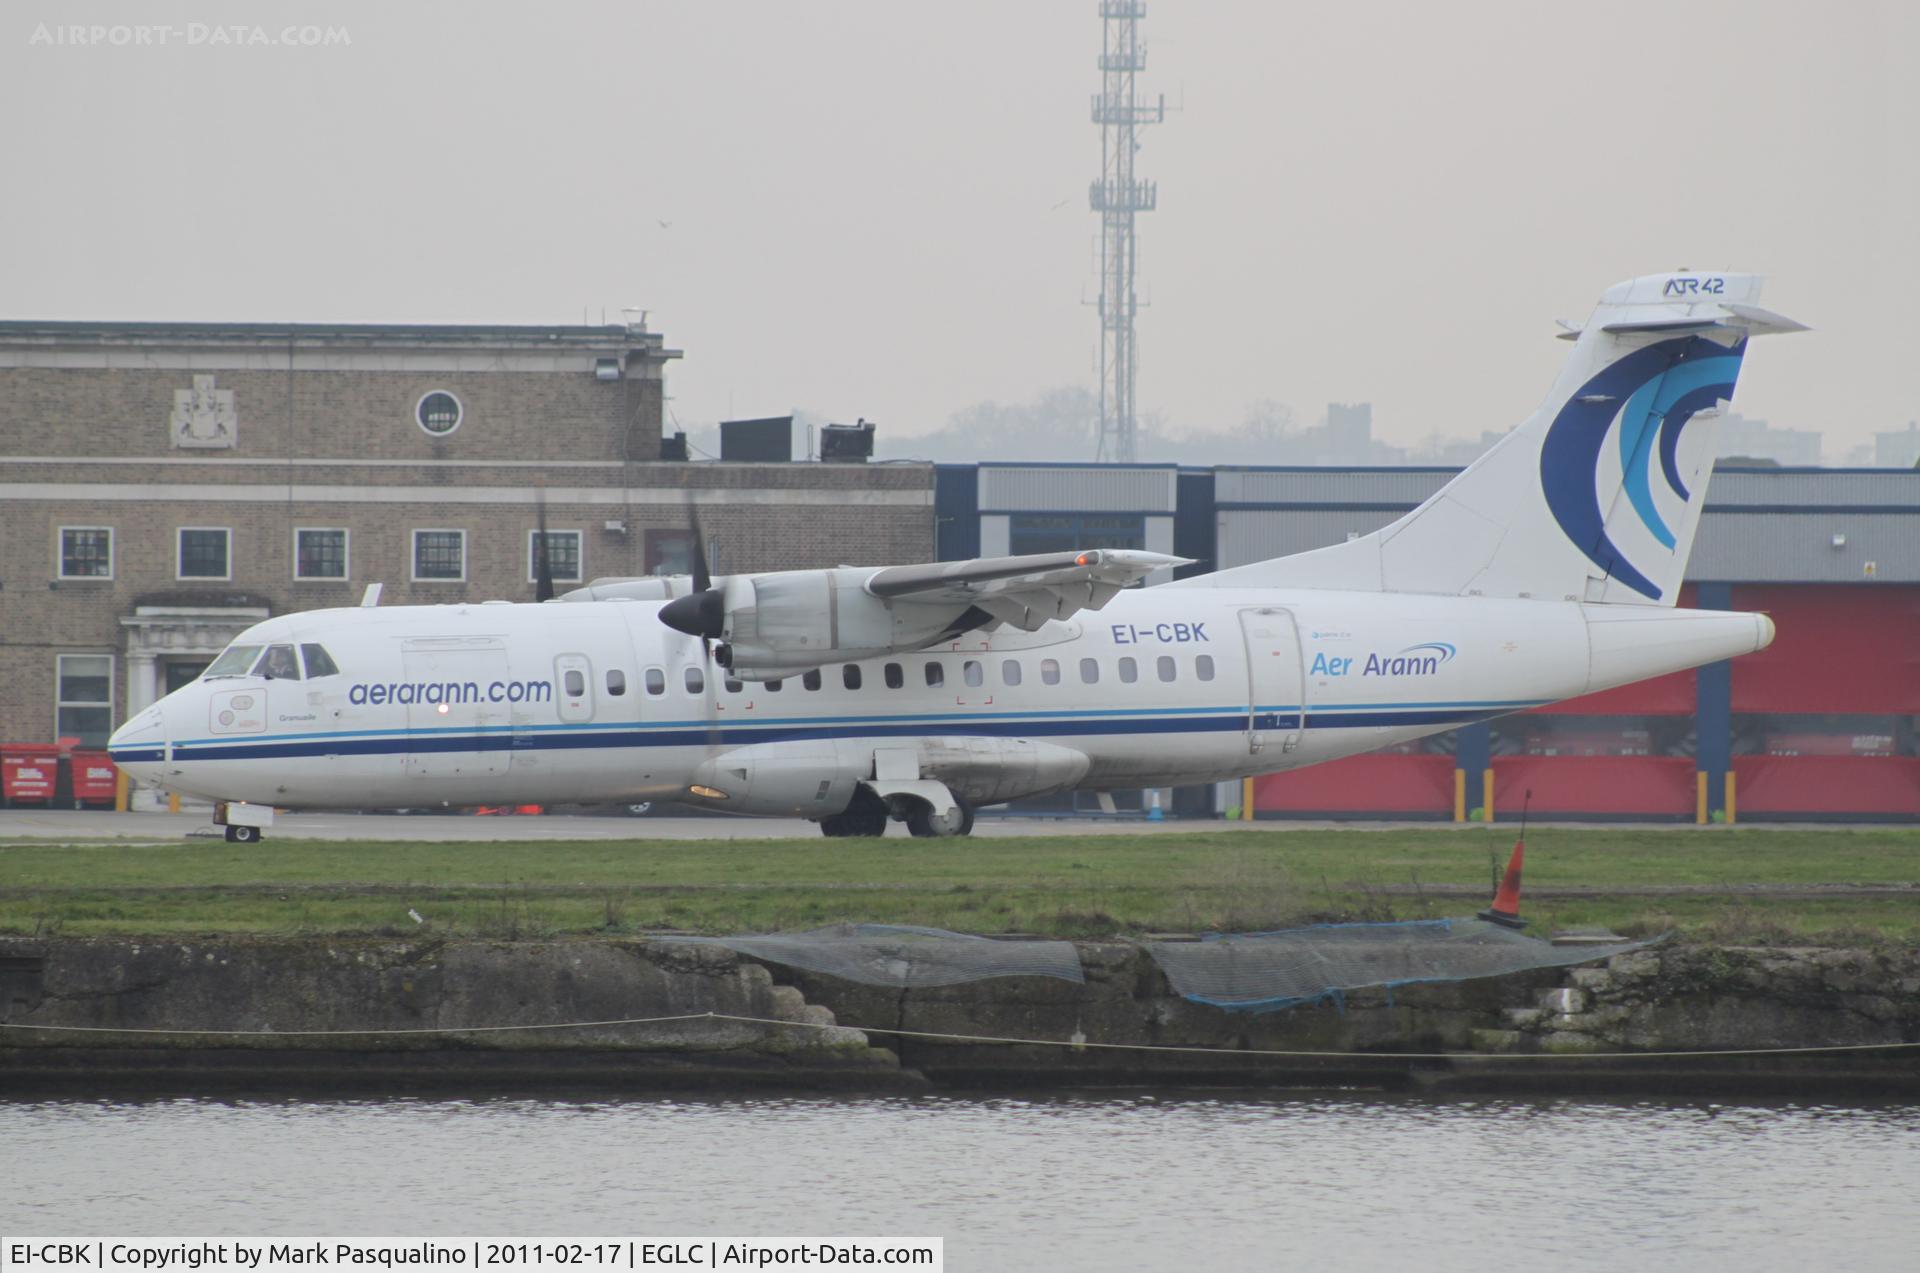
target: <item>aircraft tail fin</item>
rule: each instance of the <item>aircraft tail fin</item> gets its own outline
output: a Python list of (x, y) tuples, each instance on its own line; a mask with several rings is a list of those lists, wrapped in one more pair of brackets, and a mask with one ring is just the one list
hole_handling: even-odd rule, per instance
[(1563, 335), (1575, 344), (1546, 401), (1534, 414), (1414, 511), (1380, 531), (1338, 545), (1182, 581), (1191, 586), (1268, 586), (1497, 596), (1672, 606), (1679, 590), (1712, 473), (1719, 405), (1731, 397), (1750, 336), (1805, 328), (1757, 306), (1762, 279), (1755, 275), (1682, 273), (1638, 277), (1607, 290), (1586, 326)]

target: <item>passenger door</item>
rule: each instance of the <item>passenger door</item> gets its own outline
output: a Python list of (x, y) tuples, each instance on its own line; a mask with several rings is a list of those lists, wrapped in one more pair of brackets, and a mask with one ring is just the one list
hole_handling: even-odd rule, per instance
[(1291, 753), (1296, 747), (1306, 724), (1306, 712), (1302, 647), (1293, 613), (1282, 608), (1264, 607), (1239, 611), (1248, 678), (1248, 711), (1246, 733), (1249, 752)]

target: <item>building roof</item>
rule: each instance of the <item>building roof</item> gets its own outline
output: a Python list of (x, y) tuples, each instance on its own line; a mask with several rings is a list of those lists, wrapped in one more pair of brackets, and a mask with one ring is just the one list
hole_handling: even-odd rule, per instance
[(232, 344), (284, 343), (409, 346), (446, 345), (534, 348), (650, 349), (663, 358), (678, 358), (679, 351), (664, 349), (664, 338), (641, 327), (622, 324), (572, 325), (210, 322), (16, 320), (0, 320), (0, 344), (89, 345), (213, 343)]

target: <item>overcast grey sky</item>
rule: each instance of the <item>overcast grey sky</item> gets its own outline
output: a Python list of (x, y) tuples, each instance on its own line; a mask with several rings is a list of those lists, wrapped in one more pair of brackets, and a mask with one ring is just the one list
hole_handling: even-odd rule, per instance
[[(1095, 220), (1085, 204), (1099, 143), (1088, 114), (1100, 34), (1095, 0), (513, 3), (106, 3), (15, 0), (0, 19), (0, 95), (8, 158), (0, 221), (0, 316), (23, 318), (572, 322), (640, 304), (685, 357), (668, 384), (685, 423), (800, 408), (878, 420), (891, 435), (936, 429), (957, 408), (1095, 380)], [(1905, 2), (1243, 3), (1155, 0), (1146, 21), (1150, 86), (1182, 109), (1146, 135), (1139, 172), (1160, 182), (1160, 209), (1142, 218), (1141, 404), (1177, 427), (1221, 427), (1259, 397), (1288, 400), (1310, 421), (1332, 400), (1373, 400), (1377, 435), (1396, 442), (1511, 426), (1540, 399), (1561, 353), (1551, 319), (1581, 317), (1608, 283), (1680, 265), (1768, 274), (1767, 303), (1818, 330), (1763, 343), (1749, 360), (1735, 406), (1746, 415), (1828, 432), (1828, 456), (1920, 414), (1912, 373), (1920, 327), (1920, 6)], [(287, 48), (192, 42), (195, 25), (342, 28), (350, 44)], [(38, 29), (117, 22), (173, 27), (166, 47), (46, 45)]]

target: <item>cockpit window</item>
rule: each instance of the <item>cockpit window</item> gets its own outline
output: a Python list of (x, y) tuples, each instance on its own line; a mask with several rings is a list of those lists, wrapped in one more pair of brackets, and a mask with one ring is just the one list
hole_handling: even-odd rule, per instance
[(275, 644), (267, 647), (253, 668), (254, 674), (271, 679), (301, 680), (300, 666), (292, 644)]
[(338, 674), (339, 669), (322, 645), (309, 643), (300, 646), (304, 657), (307, 680)]
[(235, 644), (227, 648), (202, 675), (207, 678), (244, 675), (251, 667), (262, 647), (256, 644), (248, 645)]

